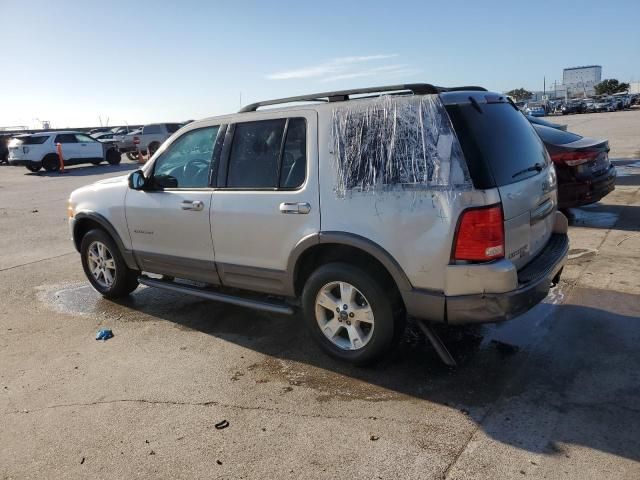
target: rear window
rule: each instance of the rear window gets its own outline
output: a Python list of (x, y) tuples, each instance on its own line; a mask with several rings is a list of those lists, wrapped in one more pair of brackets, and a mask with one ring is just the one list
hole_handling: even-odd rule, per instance
[(16, 142), (14, 142), (18, 145), (31, 145), (42, 144), (50, 137), (48, 136), (28, 136), (24, 137), (17, 137), (15, 138)]
[(583, 138), (579, 135), (564, 131), (553, 128), (542, 126), (536, 125), (534, 128), (540, 137), (544, 142), (556, 145), (561, 145), (571, 143), (579, 140)]
[(549, 160), (544, 145), (527, 119), (509, 103), (493, 103), (491, 104), (463, 104), (447, 106), (447, 110), (457, 133), (475, 187), (481, 189), (511, 184), (536, 175), (536, 171), (517, 174), (538, 163), (546, 164)]

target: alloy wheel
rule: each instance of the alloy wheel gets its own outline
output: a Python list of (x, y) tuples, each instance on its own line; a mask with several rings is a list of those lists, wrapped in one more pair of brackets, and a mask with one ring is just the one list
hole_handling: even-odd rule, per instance
[(106, 245), (99, 241), (93, 241), (90, 245), (87, 251), (87, 258), (89, 270), (97, 283), (104, 288), (111, 288), (116, 278), (116, 266), (114, 258)]
[(319, 327), (327, 339), (340, 349), (347, 350), (357, 350), (362, 348), (371, 340), (374, 329), (374, 316), (372, 308), (363, 294), (356, 288), (348, 282), (334, 281), (323, 286), (317, 294), (315, 304), (315, 316)]

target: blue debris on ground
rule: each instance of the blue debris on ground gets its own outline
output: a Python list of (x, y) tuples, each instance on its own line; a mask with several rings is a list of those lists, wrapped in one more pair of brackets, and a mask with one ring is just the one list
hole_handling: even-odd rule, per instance
[(109, 329), (104, 328), (99, 330), (96, 336), (96, 340), (101, 340), (105, 341), (113, 337), (114, 336), (113, 331)]

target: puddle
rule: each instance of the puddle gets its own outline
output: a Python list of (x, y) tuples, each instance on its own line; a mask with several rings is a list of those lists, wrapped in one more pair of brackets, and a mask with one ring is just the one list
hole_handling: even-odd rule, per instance
[(602, 206), (598, 205), (590, 205), (578, 208), (571, 208), (569, 222), (570, 226), (576, 226), (596, 228), (613, 228), (617, 222), (619, 217), (619, 214), (603, 211), (592, 211)]

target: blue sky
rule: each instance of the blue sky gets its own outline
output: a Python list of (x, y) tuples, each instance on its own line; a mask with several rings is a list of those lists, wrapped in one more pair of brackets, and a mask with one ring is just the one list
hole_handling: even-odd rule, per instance
[(500, 91), (516, 87), (541, 90), (545, 75), (548, 85), (561, 80), (563, 67), (592, 64), (603, 65), (603, 77), (640, 81), (640, 1), (617, 1), (547, 2), (489, 1), (478, 2), (384, 1), (355, 2), (326, 0), (321, 2), (293, 1), (121, 1), (22, 1), (0, 0), (0, 44), (5, 60), (0, 75), (0, 126), (18, 125), (36, 126), (38, 120), (50, 120), (54, 127), (97, 125), (101, 119), (115, 124), (194, 119), (238, 110), (241, 92), (243, 104), (262, 99), (354, 87), (423, 81), (440, 85), (476, 84)]

